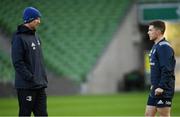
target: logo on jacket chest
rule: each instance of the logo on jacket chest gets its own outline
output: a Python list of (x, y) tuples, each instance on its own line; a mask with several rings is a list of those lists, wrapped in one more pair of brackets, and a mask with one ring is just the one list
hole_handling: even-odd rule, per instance
[(37, 44), (40, 45), (40, 41), (38, 40), (37, 39)]
[(32, 42), (31, 46), (34, 51), (36, 48), (36, 47), (35, 43)]
[[(36, 45), (33, 41), (31, 44), (32, 49), (35, 50), (36, 49)], [(38, 39), (37, 41), (37, 45), (40, 45), (40, 41)]]

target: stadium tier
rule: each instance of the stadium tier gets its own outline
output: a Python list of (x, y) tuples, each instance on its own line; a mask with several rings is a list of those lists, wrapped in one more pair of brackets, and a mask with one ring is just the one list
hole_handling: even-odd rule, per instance
[(0, 50), (0, 81), (3, 82), (11, 81), (13, 76), (13, 72), (14, 73), (12, 68), (12, 64), (11, 64), (9, 56), (7, 54)]
[(126, 11), (130, 4), (130, 0), (1, 0), (0, 7), (0, 15), (1, 13), (0, 21), (0, 25), (9, 35), (13, 35), (12, 34), (18, 24), (22, 23), (22, 12), (25, 7), (29, 6), (33, 6), (37, 8), (41, 11), (42, 15), (41, 21), (41, 25), (38, 30), (41, 38), (44, 54), (45, 62), (48, 68), (53, 71), (59, 75), (71, 78), (77, 81), (83, 81), (87, 74), (93, 67), (95, 65), (98, 58), (101, 54), (108, 43), (112, 38), (113, 35), (126, 12)]

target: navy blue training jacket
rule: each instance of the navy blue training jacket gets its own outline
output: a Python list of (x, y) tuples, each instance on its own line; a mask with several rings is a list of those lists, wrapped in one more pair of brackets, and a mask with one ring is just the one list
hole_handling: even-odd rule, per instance
[[(151, 92), (151, 96), (156, 97), (172, 98), (174, 94), (175, 82), (175, 66), (176, 62), (174, 52), (171, 46), (168, 41), (165, 40), (165, 38), (156, 44), (154, 44), (150, 53), (150, 57), (151, 73), (151, 83), (153, 87)], [(159, 96), (155, 96), (154, 93), (155, 89), (159, 87), (162, 88), (164, 90), (163, 94)]]
[(43, 63), (43, 57), (41, 47), (41, 43), (38, 36), (36, 35), (35, 30), (31, 30), (25, 26), (24, 25), (20, 25), (17, 30), (15, 34), (13, 35), (12, 44), (12, 59), (13, 65), (15, 69), (15, 88), (20, 89), (35, 89), (46, 88), (47, 86), (47, 77), (45, 71), (45, 69)]

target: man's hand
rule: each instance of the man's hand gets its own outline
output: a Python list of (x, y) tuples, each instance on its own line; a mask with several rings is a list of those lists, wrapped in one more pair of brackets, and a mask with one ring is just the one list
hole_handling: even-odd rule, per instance
[(155, 89), (155, 95), (159, 96), (160, 95), (162, 94), (164, 90), (162, 88), (159, 88)]

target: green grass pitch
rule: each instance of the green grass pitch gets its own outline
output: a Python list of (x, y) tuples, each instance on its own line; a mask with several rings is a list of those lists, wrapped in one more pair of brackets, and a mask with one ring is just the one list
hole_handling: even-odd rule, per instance
[[(143, 116), (147, 99), (148, 92), (134, 92), (132, 93), (123, 93), (111, 95), (86, 95), (66, 96), (48, 96), (48, 110), (49, 116)], [(0, 98), (0, 116), (17, 116), (18, 111), (18, 107), (17, 100), (16, 98)], [(172, 110), (172, 116), (180, 116), (180, 93), (175, 93), (175, 96), (173, 101)]]

